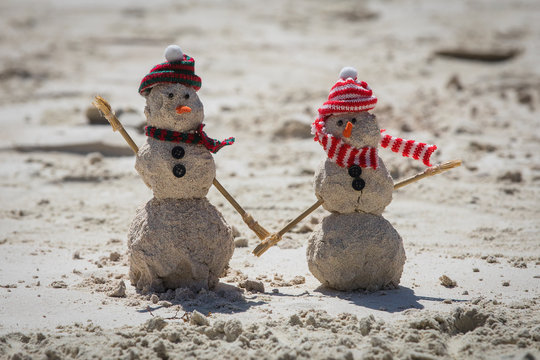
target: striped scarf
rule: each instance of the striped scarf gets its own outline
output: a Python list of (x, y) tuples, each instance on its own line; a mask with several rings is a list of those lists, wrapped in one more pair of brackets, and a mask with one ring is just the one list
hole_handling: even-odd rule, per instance
[(183, 133), (175, 131), (148, 126), (145, 127), (145, 135), (161, 141), (167, 141), (175, 143), (179, 143), (181, 142), (186, 143), (201, 144), (212, 153), (216, 153), (225, 146), (234, 144), (235, 138), (231, 137), (221, 141), (216, 140), (211, 138), (202, 130), (205, 125), (201, 123), (195, 133)]
[[(319, 128), (320, 131), (316, 131), (314, 140), (319, 142), (326, 152), (329, 159), (341, 167), (349, 167), (356, 165), (365, 168), (369, 168), (378, 169), (378, 153), (377, 148), (371, 147), (357, 148), (344, 142), (343, 140), (327, 133), (324, 126)], [(411, 157), (416, 160), (420, 160), (427, 166), (433, 166), (430, 162), (430, 158), (432, 154), (437, 148), (437, 146), (404, 139), (385, 134), (381, 136), (380, 146), (384, 148), (388, 148), (396, 153), (400, 153), (405, 157)], [(381, 134), (386, 130), (382, 129)]]
[(390, 148), (393, 152), (397, 153), (401, 153), (405, 157), (411, 157), (416, 160), (420, 160), (428, 167), (433, 166), (430, 162), (430, 158), (433, 153), (437, 148), (437, 146), (420, 142), (416, 142), (415, 140), (406, 140), (398, 137), (394, 137), (390, 135), (386, 134), (382, 134), (386, 130), (382, 128), (381, 133), (382, 135), (380, 145), (384, 148)]
[(378, 165), (378, 158), (377, 149), (372, 147), (365, 147), (360, 149), (346, 143), (341, 139), (329, 134), (319, 133), (315, 140), (318, 140), (323, 147), (327, 154), (329, 159), (341, 167), (350, 167), (354, 165), (358, 165), (364, 168), (372, 167), (373, 169), (377, 169)]

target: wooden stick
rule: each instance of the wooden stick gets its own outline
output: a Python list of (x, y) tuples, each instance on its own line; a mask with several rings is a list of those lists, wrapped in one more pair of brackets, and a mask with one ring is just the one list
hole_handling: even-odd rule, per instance
[(307, 216), (314, 211), (323, 204), (324, 201), (320, 199), (315, 203), (303, 212), (297, 217), (289, 222), (286, 226), (276, 233), (272, 234), (268, 239), (265, 239), (260, 243), (257, 246), (253, 251), (256, 256), (260, 256), (267, 250), (274, 245), (281, 241), (283, 235), (293, 228), (297, 224)]
[(271, 234), (265, 229), (248, 213), (247, 213), (219, 182), (215, 177), (213, 183), (214, 185), (229, 202), (242, 217), (243, 220), (250, 229), (256, 234), (259, 239), (263, 240)]
[[(138, 152), (138, 147), (126, 131), (123, 126), (114, 113), (109, 103), (100, 96), (96, 96), (92, 103), (110, 123), (114, 131), (119, 131), (136, 155)], [(231, 204), (242, 217), (243, 220), (250, 229), (254, 231), (257, 236), (262, 240), (268, 237), (271, 234), (265, 229), (248, 213), (243, 209), (233, 197), (219, 182), (215, 177), (212, 183)]]
[(120, 133), (134, 152), (136, 155), (138, 152), (138, 147), (133, 140), (126, 131), (123, 126), (114, 113), (109, 103), (104, 99), (100, 96), (96, 96), (92, 103), (102, 114), (109, 122), (112, 127), (114, 132), (119, 131)]
[(394, 185), (394, 190), (395, 190), (420, 180), (423, 178), (436, 175), (461, 165), (461, 160), (451, 160), (432, 167), (428, 168), (424, 171), (409, 178), (403, 180), (399, 182)]
[[(319, 200), (303, 212), (296, 218), (291, 221), (279, 231), (273, 234), (268, 238), (259, 243), (252, 253), (259, 257), (270, 248), (282, 240), (282, 236), (291, 229), (308, 215), (322, 205), (324, 201), (323, 200)], [(394, 184), (394, 190), (395, 190), (427, 177), (436, 175), (461, 165), (461, 160), (453, 160), (428, 168), (423, 172)]]

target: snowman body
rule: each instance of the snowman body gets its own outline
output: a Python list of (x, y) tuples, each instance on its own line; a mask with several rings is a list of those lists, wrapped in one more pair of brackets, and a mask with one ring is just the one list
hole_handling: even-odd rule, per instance
[[(328, 158), (323, 160), (315, 173), (314, 187), (317, 198), (324, 200), (323, 207), (330, 212), (343, 213), (362, 212), (380, 215), (392, 200), (393, 182), (380, 156), (377, 161), (379, 165), (377, 169), (367, 168), (361, 170), (361, 175), (353, 176), (355, 171), (350, 171), (339, 166)], [(362, 185), (364, 186), (362, 190), (356, 190)]]
[[(202, 144), (168, 141), (149, 137), (138, 153), (135, 167), (146, 184), (152, 189), (154, 197), (138, 210), (129, 230), (128, 243), (131, 282), (142, 292), (155, 291), (159, 292), (180, 287), (189, 287), (196, 291), (203, 288), (213, 288), (226, 268), (234, 250), (232, 231), (218, 210), (207, 200), (206, 196), (215, 176), (215, 164), (209, 151)], [(145, 112), (149, 126), (185, 134), (194, 134), (204, 119), (203, 105), (192, 87), (177, 83), (159, 83), (144, 93), (147, 103)]]
[(214, 160), (211, 154), (207, 149), (200, 145), (182, 143), (182, 144), (161, 141), (153, 138), (147, 138), (145, 143), (140, 149), (136, 161), (135, 167), (147, 185), (152, 189), (154, 196), (159, 199), (172, 198), (176, 199), (197, 198), (205, 198), (211, 186), (216, 173)]
[[(388, 221), (381, 216), (382, 212), (392, 199), (393, 181), (381, 158), (377, 157), (377, 167), (341, 166), (336, 163), (336, 155), (330, 156), (323, 160), (315, 174), (314, 187), (316, 196), (324, 201), (322, 206), (332, 213), (324, 218), (308, 239), (307, 258), (310, 271), (323, 285), (339, 290), (346, 291), (361, 289), (373, 291), (383, 288), (393, 288), (398, 286), (405, 260), (405, 255), (401, 237)], [(380, 131), (374, 116), (366, 112), (353, 112), (329, 115), (325, 120), (325, 132), (356, 149), (371, 148), (376, 149), (380, 141)], [(350, 147), (347, 151), (343, 150), (345, 161), (351, 152)], [(351, 128), (345, 137), (345, 127)]]

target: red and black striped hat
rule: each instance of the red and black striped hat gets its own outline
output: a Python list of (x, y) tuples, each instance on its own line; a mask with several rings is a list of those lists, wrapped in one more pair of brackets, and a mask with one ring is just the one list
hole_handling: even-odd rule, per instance
[(169, 45), (165, 51), (166, 62), (154, 66), (146, 76), (142, 80), (139, 89), (139, 93), (142, 95), (144, 91), (149, 89), (159, 83), (178, 83), (192, 87), (197, 91), (201, 88), (201, 78), (195, 74), (195, 63), (194, 59), (183, 53), (179, 46), (175, 45)]

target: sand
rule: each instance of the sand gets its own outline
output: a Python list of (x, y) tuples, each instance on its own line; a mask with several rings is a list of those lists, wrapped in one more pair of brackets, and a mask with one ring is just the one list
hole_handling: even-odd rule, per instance
[(374, 291), (382, 289), (395, 289), (399, 284), (406, 258), (402, 238), (387, 220), (378, 215), (356, 212), (348, 214), (333, 213), (322, 219), (322, 221), (308, 238), (307, 255), (308, 266), (311, 272), (322, 284), (331, 288), (344, 291), (365, 290)]
[[(208, 193), (216, 173), (216, 167), (211, 153), (201, 146), (192, 144), (179, 144), (171, 142), (165, 142), (151, 138), (147, 138), (145, 143), (141, 146), (134, 167), (141, 176), (141, 180), (145, 181), (152, 190), (153, 195), (157, 198), (164, 199), (170, 198), (183, 199), (204, 198)], [(181, 159), (176, 159), (172, 156), (172, 152), (180, 146), (184, 155)], [(175, 167), (180, 167), (184, 171), (174, 171)]]
[[(0, 4), (0, 121), (2, 126), (0, 160), (0, 357), (92, 357), (148, 357), (195, 358), (235, 357), (284, 358), (441, 358), (446, 359), (539, 358), (540, 271), (539, 228), (540, 135), (537, 129), (540, 105), (538, 1), (453, 2), (433, 1), (371, 2), (273, 2), (262, 5), (247, 1), (171, 3), (167, 2), (66, 2), (50, 0), (32, 4), (10, 1)], [(380, 99), (374, 111), (379, 125), (391, 134), (437, 144), (433, 162), (462, 158), (464, 166), (395, 191), (383, 215), (401, 235), (407, 257), (398, 289), (370, 293), (333, 291), (325, 288), (310, 274), (305, 256), (308, 236), (329, 212), (320, 208), (259, 259), (250, 254), (258, 240), (214, 186), (207, 197), (249, 246), (236, 248), (227, 274), (212, 291), (179, 290), (149, 295), (138, 294), (128, 280), (127, 231), (138, 207), (153, 196), (134, 168), (135, 158), (119, 134), (104, 125), (90, 125), (86, 113), (95, 93), (106, 97), (138, 145), (143, 145), (144, 99), (136, 92), (141, 79), (161, 59), (164, 47), (175, 42), (196, 59), (196, 71), (204, 82), (199, 94), (205, 108), (205, 131), (213, 138), (236, 137), (236, 143), (215, 154), (216, 177), (265, 228), (274, 232), (316, 201), (311, 181), (323, 155), (308, 130), (342, 66), (354, 66)], [(380, 155), (395, 181), (424, 169), (416, 162), (382, 149)], [(110, 297), (122, 280), (126, 286), (125, 297)], [(442, 274), (457, 282), (452, 288), (440, 284)], [(249, 289), (238, 286), (248, 280), (262, 282)]]
[[(380, 215), (392, 200), (393, 188), (394, 184), (383, 161), (380, 157), (378, 161), (379, 165), (378, 169), (364, 168), (360, 177), (364, 182), (364, 187), (361, 191), (357, 191), (352, 184), (356, 179), (350, 176), (347, 169), (339, 166), (326, 157), (321, 162), (315, 173), (314, 184), (314, 188), (316, 196), (324, 201), (322, 205), (327, 211), (341, 213), (345, 214), (353, 212), (363, 212)], [(324, 156), (324, 151), (321, 147)]]
[(138, 210), (130, 226), (128, 237), (128, 254), (130, 265), (129, 275), (132, 284), (143, 293), (154, 292), (162, 292), (180, 287), (188, 287), (195, 291), (214, 288), (227, 267), (234, 250), (232, 231), (216, 208), (206, 199), (159, 199), (153, 198)]

